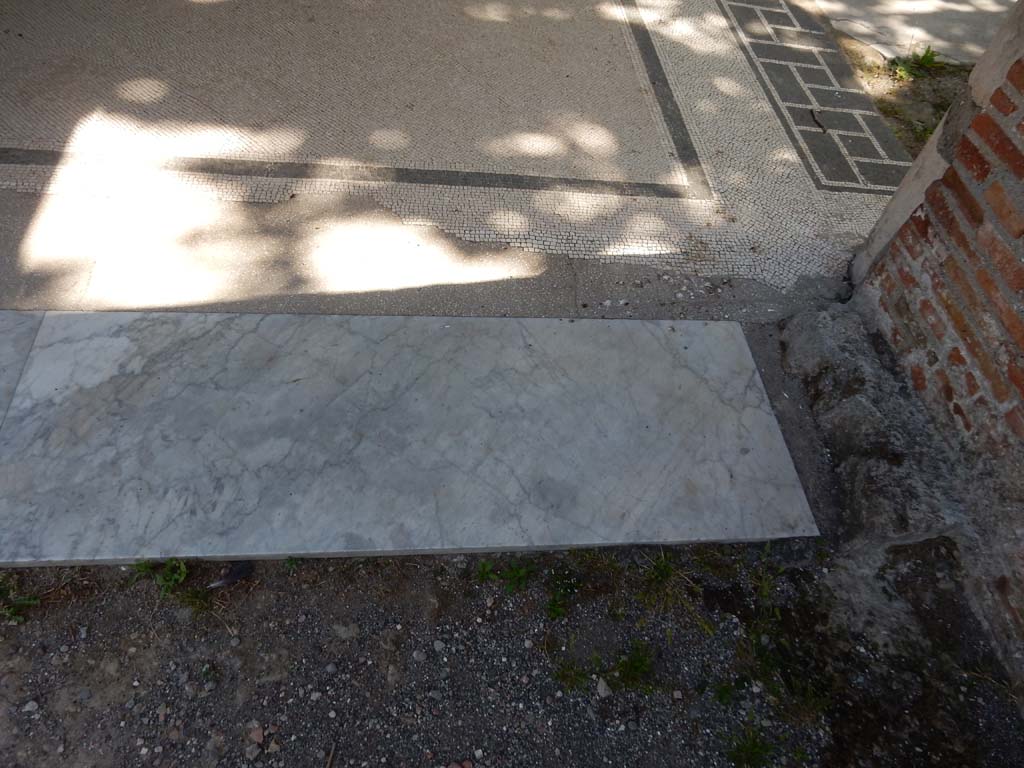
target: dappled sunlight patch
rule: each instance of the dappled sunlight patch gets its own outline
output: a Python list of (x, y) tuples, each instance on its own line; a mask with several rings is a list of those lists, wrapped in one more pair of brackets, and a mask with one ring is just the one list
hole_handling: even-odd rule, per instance
[(169, 90), (166, 84), (158, 79), (143, 77), (124, 81), (117, 87), (117, 94), (123, 99), (130, 102), (144, 104), (152, 104), (162, 101), (166, 96)]
[[(152, 124), (98, 110), (79, 121), (68, 140), (67, 150), (50, 178), (45, 195), (21, 244), (18, 258), (24, 271), (44, 273), (59, 270), (79, 274), (84, 294), (93, 306), (167, 306), (211, 301), (223, 296), (232, 282), (231, 268), (240, 249), (256, 249), (262, 236), (257, 232), (245, 232), (245, 216), (239, 204), (223, 199), (226, 188), (207, 178), (166, 172), (163, 166), (181, 157), (211, 157), (241, 151), (255, 139), (272, 143), (285, 152), (301, 145), (303, 137), (294, 130), (257, 131), (202, 124)], [(126, 83), (124, 93), (142, 95), (158, 91), (159, 81)]]
[(572, 13), (562, 8), (550, 7), (539, 10), (540, 15), (546, 19), (550, 20), (563, 21), (571, 20), (573, 16)]
[[(200, 186), (190, 185), (167, 174), (152, 175), (147, 179), (135, 177), (135, 194), (112, 198), (97, 194), (46, 194), (20, 246), (20, 261), (25, 271), (72, 270), (89, 277), (83, 287), (92, 305), (118, 307), (127, 305), (140, 307), (198, 303), (216, 299), (229, 279), (210, 262), (210, 253), (182, 242), (196, 230), (223, 226), (235, 204), (218, 200)], [(54, 189), (77, 184), (67, 169), (57, 171), (53, 183)]]
[(98, 109), (81, 120), (75, 127), (67, 141), (66, 148), (68, 152), (86, 155), (106, 155), (128, 166), (142, 161), (157, 164), (179, 157), (214, 157), (251, 151), (255, 145), (262, 150), (273, 149), (273, 153), (285, 156), (301, 147), (305, 138), (301, 131), (294, 129), (282, 129), (256, 130), (218, 124), (186, 123), (167, 121), (156, 123), (136, 119)]
[(495, 139), (486, 144), (486, 150), (492, 154), (501, 157), (527, 156), (532, 157), (546, 157), (565, 154), (569, 148), (562, 138), (545, 133), (533, 132), (518, 132)]
[(456, 285), (535, 277), (544, 272), (543, 256), (529, 253), (477, 252), (466, 254), (455, 244), (443, 238), (436, 230), (396, 223), (380, 217), (366, 216), (326, 224), (309, 235), (304, 246), (308, 282), (315, 290), (342, 293), (404, 289), (436, 285)]
[(657, 214), (638, 213), (629, 217), (622, 228), (621, 235), (602, 251), (602, 255), (613, 256), (641, 253), (648, 254), (670, 253), (679, 249), (673, 237), (672, 228)]
[(653, 23), (661, 19), (661, 12), (656, 9), (652, 9), (633, 7), (626, 7), (618, 3), (610, 2), (604, 2), (594, 7), (598, 14), (607, 20), (631, 23)]
[(533, 201), (533, 208), (546, 217), (555, 217), (576, 223), (585, 223), (609, 216), (621, 210), (623, 203), (620, 198), (613, 196), (582, 195), (570, 192), (551, 191), (535, 197)]
[(711, 79), (712, 85), (721, 93), (736, 98), (750, 98), (750, 91), (738, 83), (733, 78), (722, 76), (716, 76)]
[(402, 150), (406, 149), (410, 146), (411, 141), (407, 133), (399, 129), (389, 128), (391, 129), (379, 129), (372, 132), (369, 137), (370, 144), (381, 149), (392, 150)]
[(530, 226), (530, 222), (525, 216), (518, 212), (509, 210), (498, 210), (490, 212), (486, 217), (489, 226), (502, 235), (518, 235), (528, 233)]
[(464, 13), (471, 18), (482, 21), (505, 23), (518, 19), (534, 17), (538, 16), (550, 21), (567, 21), (573, 19), (573, 14), (564, 8), (551, 6), (538, 8), (533, 6), (525, 5), (514, 6), (503, 2), (485, 2), (468, 5), (464, 9)]
[(464, 10), (465, 14), (470, 17), (480, 21), (499, 22), (507, 23), (513, 19), (513, 11), (508, 4), (501, 2), (486, 2), (473, 4), (466, 6)]
[(567, 137), (579, 148), (594, 156), (608, 157), (616, 153), (619, 149), (619, 143), (617, 137), (608, 129), (598, 124), (578, 116), (559, 121), (564, 123), (564, 130)]
[(727, 22), (720, 16), (705, 14), (698, 18), (689, 17), (669, 19), (653, 26), (659, 34), (677, 43), (684, 45), (692, 51), (703, 55), (728, 56), (735, 52), (735, 47), (728, 36), (729, 32)]

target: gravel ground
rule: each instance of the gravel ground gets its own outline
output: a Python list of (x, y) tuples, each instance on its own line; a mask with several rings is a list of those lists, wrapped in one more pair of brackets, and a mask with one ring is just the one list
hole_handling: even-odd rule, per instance
[(5, 573), (6, 582), (42, 601), (23, 610), (24, 621), (1, 627), (0, 668), (0, 764), (7, 766), (502, 766), (1021, 765), (1024, 732), (1010, 690), (994, 670), (965, 670), (920, 648), (885, 651), (827, 622), (829, 552), (821, 543), (791, 542), (771, 547), (744, 545), (586, 551), (510, 557), (454, 557), (266, 562), (227, 588), (207, 589), (224, 571), (217, 563), (189, 563), (180, 584), (172, 567), (144, 573), (130, 567), (37, 570)]

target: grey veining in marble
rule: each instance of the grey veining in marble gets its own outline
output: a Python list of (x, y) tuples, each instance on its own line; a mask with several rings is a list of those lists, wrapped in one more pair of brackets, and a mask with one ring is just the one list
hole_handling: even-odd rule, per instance
[(43, 316), (43, 312), (30, 312), (0, 311), (0, 425), (2, 425)]
[(172, 556), (237, 557), (557, 547), (622, 543), (761, 539), (818, 533), (739, 325), (732, 323), (156, 313), (47, 313), (13, 398), (0, 440), (0, 563), (115, 561)]

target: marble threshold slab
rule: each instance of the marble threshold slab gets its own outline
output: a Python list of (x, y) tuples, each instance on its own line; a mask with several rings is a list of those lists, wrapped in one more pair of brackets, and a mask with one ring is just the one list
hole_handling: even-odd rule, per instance
[(243, 558), (535, 549), (639, 543), (756, 540), (818, 534), (815, 524), (740, 326), (730, 322), (630, 321), (186, 313), (0, 313), (0, 526), (0, 565), (114, 562), (167, 557)]

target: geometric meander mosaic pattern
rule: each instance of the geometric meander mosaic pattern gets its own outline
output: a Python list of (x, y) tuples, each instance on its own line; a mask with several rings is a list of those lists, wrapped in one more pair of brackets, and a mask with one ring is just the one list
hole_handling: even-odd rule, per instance
[(860, 87), (844, 56), (810, 13), (794, 3), (781, 0), (718, 1), (742, 49), (807, 170), (819, 188), (845, 192), (891, 193), (899, 184), (911, 160), (884, 123), (867, 94)]

